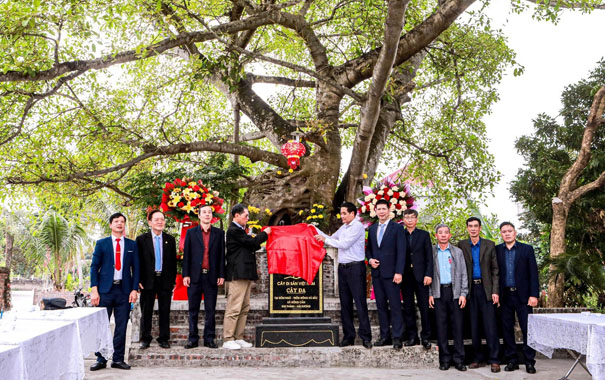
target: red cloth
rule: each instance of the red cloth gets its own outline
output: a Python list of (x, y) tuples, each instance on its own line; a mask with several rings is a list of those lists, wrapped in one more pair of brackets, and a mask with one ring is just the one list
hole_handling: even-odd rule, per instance
[(203, 257), (202, 264), (202, 269), (209, 269), (209, 253), (210, 231), (210, 227), (206, 232), (202, 227), (201, 229), (204, 247)]
[(279, 274), (290, 275), (303, 278), (308, 284), (312, 283), (326, 254), (323, 242), (317, 241), (314, 237), (317, 233), (314, 226), (306, 224), (298, 224), (293, 226), (271, 226), (271, 233), (266, 245), (268, 266), (268, 270), (270, 274)]
[(121, 268), (121, 255), (120, 238), (116, 238), (115, 260), (115, 267), (118, 272)]

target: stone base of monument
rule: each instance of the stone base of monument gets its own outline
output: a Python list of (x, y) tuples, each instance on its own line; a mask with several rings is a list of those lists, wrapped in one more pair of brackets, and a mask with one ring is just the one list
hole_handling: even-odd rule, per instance
[(256, 326), (255, 346), (259, 348), (292, 347), (331, 347), (338, 346), (339, 340), (339, 326), (333, 323), (329, 317), (291, 317), (287, 318), (277, 317), (263, 318), (262, 323)]

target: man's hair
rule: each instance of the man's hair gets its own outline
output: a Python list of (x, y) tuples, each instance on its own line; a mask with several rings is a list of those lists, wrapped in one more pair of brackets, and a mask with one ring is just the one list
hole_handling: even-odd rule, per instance
[(158, 213), (162, 213), (160, 214), (164, 215), (163, 211), (162, 211), (158, 209), (154, 209), (150, 211), (149, 211), (147, 215), (147, 220), (150, 221), (152, 220), (154, 214)]
[(377, 201), (375, 205), (375, 208), (379, 205), (383, 204), (387, 206), (387, 208), (390, 208), (390, 202), (384, 199), (381, 199)]
[(237, 214), (242, 214), (247, 208), (246, 206), (240, 203), (241, 204), (237, 204), (232, 207), (231, 212), (232, 217), (233, 217)]
[(357, 213), (357, 208), (353, 203), (349, 202), (343, 202), (340, 207), (341, 208), (346, 208), (349, 213)]
[(450, 229), (448, 225), (443, 223), (441, 223), (439, 224), (435, 227), (435, 233), (437, 234), (439, 230), (439, 229), (443, 228), (447, 228), (449, 233)]
[(210, 204), (203, 204), (205, 205), (200, 205), (198, 209), (198, 215), (204, 207), (211, 207), (212, 209), (212, 205)]
[(113, 214), (109, 217), (109, 224), (111, 224), (112, 223), (114, 219), (121, 217), (126, 221), (126, 218), (122, 213), (118, 212)]
[(473, 217), (469, 217), (466, 221), (466, 223), (467, 227), (469, 223), (475, 221), (477, 221), (479, 224), (480, 227), (482, 224), (481, 220), (479, 218), (472, 216)]
[(504, 226), (511, 226), (514, 230), (515, 228), (515, 227), (511, 222), (505, 221), (506, 222), (502, 222), (499, 227), (500, 231)]
[(406, 209), (406, 211), (405, 209), (403, 213), (405, 217), (405, 215), (407, 215), (414, 214), (417, 218), (418, 216), (418, 212), (416, 210), (410, 209)]

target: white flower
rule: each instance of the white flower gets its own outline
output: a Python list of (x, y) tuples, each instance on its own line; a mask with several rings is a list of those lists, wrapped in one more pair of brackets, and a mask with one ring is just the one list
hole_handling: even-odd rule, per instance
[(408, 207), (404, 204), (402, 207), (402, 210), (406, 210), (407, 208)]
[(398, 191), (399, 190), (397, 186), (395, 186), (391, 189), (394, 191)]
[(396, 209), (395, 205), (391, 205), (389, 208), (390, 211), (394, 211)]
[(392, 212), (390, 212), (389, 217), (391, 219), (393, 219), (395, 216), (396, 215)]
[(396, 211), (397, 215), (401, 215), (403, 211), (404, 210), (400, 209)]
[(376, 194), (372, 193), (368, 195), (370, 196), (369, 197), (372, 199), (374, 199), (376, 196)]
[(390, 201), (390, 203), (395, 204), (397, 203), (397, 199), (395, 198), (391, 198)]
[(364, 213), (365, 213), (367, 209), (365, 205), (361, 207), (361, 212)]
[(404, 205), (406, 204), (405, 199), (404, 201), (403, 199), (399, 201), (399, 204)]
[(369, 196), (371, 195), (367, 195), (364, 199), (365, 202), (368, 202), (373, 198)]
[(370, 213), (370, 217), (376, 217), (376, 215), (375, 211), (371, 211)]
[(392, 190), (388, 190), (387, 195), (392, 196), (393, 195), (393, 191)]
[(379, 192), (378, 190), (378, 195), (383, 195), (384, 193), (383, 189), (382, 191), (381, 189)]

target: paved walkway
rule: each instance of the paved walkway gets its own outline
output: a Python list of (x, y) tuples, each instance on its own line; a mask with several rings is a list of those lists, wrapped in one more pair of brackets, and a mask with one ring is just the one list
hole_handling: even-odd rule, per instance
[[(446, 372), (438, 369), (416, 369), (404, 370), (382, 369), (352, 368), (266, 368), (232, 367), (178, 368), (157, 367), (151, 368), (134, 367), (128, 371), (109, 368), (90, 373), (89, 368), (93, 361), (87, 360), (86, 379), (105, 380), (115, 379), (134, 380), (146, 379), (161, 380), (173, 380), (177, 379), (198, 380), (216, 379), (225, 380), (308, 380), (312, 379), (323, 380), (360, 380), (387, 379), (391, 380), (406, 379), (453, 380), (457, 379), (474, 380), (497, 379), (516, 380), (526, 379), (531, 380), (551, 380), (561, 378), (567, 371), (573, 362), (571, 359), (543, 359), (537, 361), (536, 367), (538, 372), (534, 375), (527, 374), (523, 366), (518, 370), (511, 373), (503, 372), (493, 375), (488, 368), (460, 372), (452, 368)], [(578, 366), (571, 375), (572, 380), (590, 380), (591, 378), (584, 369)]]

